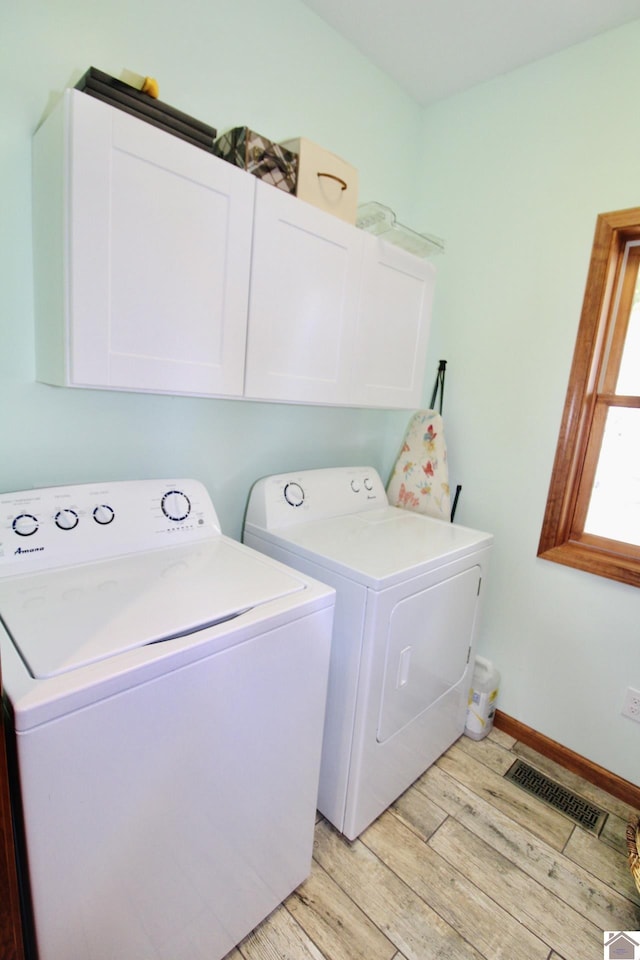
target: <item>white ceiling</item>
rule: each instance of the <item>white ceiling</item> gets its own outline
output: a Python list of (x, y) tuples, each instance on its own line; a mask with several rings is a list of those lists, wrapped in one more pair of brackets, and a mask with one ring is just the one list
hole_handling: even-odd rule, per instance
[(418, 102), (425, 105), (563, 49), (640, 17), (640, 0), (302, 0), (305, 4), (389, 75)]

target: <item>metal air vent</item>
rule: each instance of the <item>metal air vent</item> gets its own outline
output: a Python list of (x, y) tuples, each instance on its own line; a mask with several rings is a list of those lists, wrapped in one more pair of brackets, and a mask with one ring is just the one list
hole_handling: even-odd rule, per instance
[(588, 831), (599, 834), (607, 817), (607, 812), (599, 808), (573, 792), (552, 780), (533, 767), (518, 758), (505, 774), (505, 778), (516, 784), (563, 814)]

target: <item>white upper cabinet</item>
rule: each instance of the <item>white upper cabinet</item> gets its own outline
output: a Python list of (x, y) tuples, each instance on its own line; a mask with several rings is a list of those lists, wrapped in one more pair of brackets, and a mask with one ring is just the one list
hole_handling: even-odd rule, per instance
[(79, 91), (68, 90), (63, 101), (36, 134), (34, 145), (34, 198), (36, 301), (38, 333), (37, 371), (39, 379), (56, 384), (184, 394), (242, 396), (243, 386), (253, 205), (254, 179), (231, 165), (187, 143)]
[(70, 89), (34, 137), (34, 246), (38, 380), (57, 385), (203, 396), (221, 396), (303, 403), (410, 408), (420, 406), (435, 273), (432, 265), (250, 175), (223, 160), (80, 91)]
[(353, 403), (384, 407), (420, 407), (436, 274), (433, 264), (368, 234), (364, 234), (363, 262), (354, 359), (352, 373)]
[(257, 183), (245, 390), (248, 397), (299, 402), (408, 408), (420, 405), (435, 276), (434, 266), (266, 184)]
[(245, 391), (247, 397), (277, 400), (345, 404), (350, 402), (350, 377), (356, 327), (363, 233), (343, 221), (260, 181), (256, 187), (256, 197)]

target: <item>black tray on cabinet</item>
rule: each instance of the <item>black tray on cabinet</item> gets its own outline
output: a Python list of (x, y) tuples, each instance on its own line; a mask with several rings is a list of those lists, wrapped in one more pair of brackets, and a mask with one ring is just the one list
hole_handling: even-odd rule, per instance
[(153, 98), (132, 86), (99, 70), (91, 66), (75, 86), (78, 90), (103, 101), (190, 143), (212, 153), (217, 133), (215, 128), (186, 114), (167, 104)]

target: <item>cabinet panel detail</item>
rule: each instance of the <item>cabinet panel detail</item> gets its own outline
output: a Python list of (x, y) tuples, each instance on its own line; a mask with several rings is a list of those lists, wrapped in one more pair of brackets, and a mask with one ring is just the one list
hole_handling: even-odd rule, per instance
[(304, 202), (259, 183), (256, 192), (256, 200), (245, 393), (254, 398), (343, 403), (348, 402), (348, 382), (355, 329), (362, 235), (354, 228)]
[[(48, 274), (41, 264), (49, 249), (65, 237), (61, 278), (54, 286), (65, 292), (57, 322), (62, 325), (63, 349), (40, 347), (38, 373), (44, 381), (71, 385), (174, 393), (241, 396), (243, 388), (254, 181), (236, 168), (74, 89), (36, 135), (34, 146), (34, 212), (36, 233), (36, 283)], [(41, 168), (57, 162), (59, 178), (66, 184), (55, 210), (42, 194), (47, 178)], [(47, 296), (39, 299), (38, 326), (50, 325), (56, 309)], [(60, 156), (52, 153), (53, 142), (58, 141)], [(52, 130), (62, 124), (62, 137)]]

